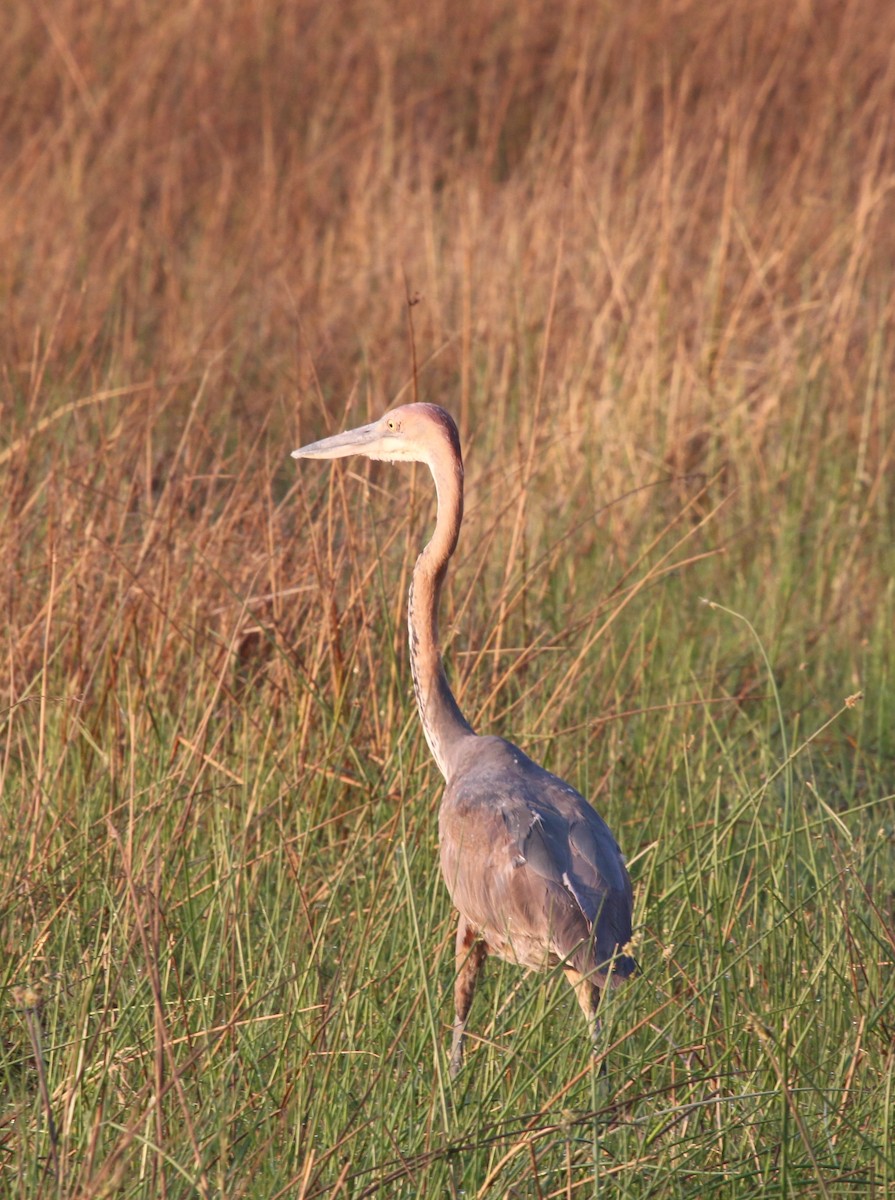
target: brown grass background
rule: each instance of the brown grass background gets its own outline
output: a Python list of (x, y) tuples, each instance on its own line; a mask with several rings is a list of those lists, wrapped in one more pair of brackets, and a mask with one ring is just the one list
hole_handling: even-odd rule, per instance
[[(43, 746), (49, 707), (99, 733), (125, 665), (142, 723), (147, 690), (176, 714), (185, 676), (210, 682), (209, 712), (232, 666), (254, 673), (277, 642), (269, 704), (298, 704), (305, 748), (312, 703), (287, 664), (297, 655), (309, 677), (340, 693), (347, 659), (378, 673), (365, 598), (372, 570), (362, 544), (350, 548), (352, 587), (315, 530), (312, 507), (286, 458), (291, 446), (417, 393), (456, 412), (470, 456), (466, 584), (485, 591), (469, 636), (492, 661), (471, 702), (478, 717), (500, 718), (501, 649), (532, 638), (532, 615), (504, 628), (539, 561), (543, 605), (551, 572), (562, 571), (566, 595), (554, 597), (554, 627), (563, 627), (562, 604), (595, 580), (580, 564), (605, 559), (607, 586), (626, 579), (655, 535), (715, 514), (688, 552), (726, 555), (721, 601), (746, 599), (793, 668), (821, 642), (843, 651), (835, 689), (861, 687), (860, 668), (846, 663), (891, 616), (893, 281), (895, 241), (895, 12), (888, 3), (568, 3), (307, 4), (235, 1), (220, 5), (35, 3), (6, 10), (0, 101), (0, 336), (3, 486), (0, 564), (4, 604), (7, 771), (18, 739), (29, 745), (36, 821), (46, 789)], [(383, 753), (406, 693), (399, 673), (369, 735)], [(569, 518), (608, 505), (601, 532)], [(183, 743), (205, 744), (207, 714)], [(470, 591), (451, 616), (475, 617)], [(381, 535), (400, 546), (405, 527)]]
[(861, 417), (861, 371), (871, 339), (891, 319), (886, 286), (892, 254), (892, 13), (885, 3), (801, 3), (480, 4), (461, 14), (453, 4), (22, 5), (7, 14), (2, 92), (2, 237), (3, 352), (11, 401), (34, 392), (38, 381), (81, 389), (169, 380), (204, 368), (256, 418), (280, 398), (305, 400), (317, 386), (343, 400), (363, 370), (373, 404), (383, 405), (408, 378), (403, 274), (423, 299), (416, 324), (422, 354), (445, 348), (425, 384), (467, 413), (472, 390), (499, 406), (523, 364), (500, 367), (530, 336), (535, 354), (556, 285), (549, 385), (581, 421), (584, 409), (623, 398), (628, 424), (641, 417), (653, 451), (666, 449), (679, 421), (719, 420), (728, 405), (739, 402), (759, 444), (792, 389), (828, 370), (847, 426)]
[[(220, 5), (35, 3), (7, 9), (0, 97), (0, 336), (3, 488), (0, 551), (6, 650), (0, 670), (9, 707), (6, 765), (17, 736), (35, 744), (35, 807), (44, 791), (41, 745), (49, 703), (98, 730), (124, 665), (166, 708), (179, 709), (184, 676), (208, 678), (216, 696), (230, 667), (266, 657), (256, 618), (313, 677), (337, 691), (367, 619), (368, 553), (359, 545), (351, 592), (319, 539), (286, 457), (291, 445), (382, 411), (395, 397), (439, 399), (457, 414), (469, 457), (468, 575), (488, 592), (469, 638), (495, 656), (476, 694), (476, 716), (496, 718), (503, 645), (532, 637), (531, 622), (503, 630), (529, 564), (565, 574), (572, 599), (581, 562), (605, 558), (607, 584), (626, 577), (656, 533), (689, 503), (684, 525), (724, 506), (692, 553), (726, 552), (721, 600), (747, 598), (773, 640), (788, 637), (791, 666), (825, 638), (849, 653), (889, 620), (895, 430), (890, 395), (893, 361), (895, 13), (888, 3), (565, 3), (308, 4), (235, 1)], [(406, 695), (400, 678), (371, 736), (383, 749)], [(301, 704), (290, 670), (277, 658), (272, 703)], [(618, 499), (603, 518), (606, 537), (569, 519)], [(860, 686), (859, 669), (838, 668), (836, 688)]]
[[(892, 461), (891, 372), (895, 14), (886, 2), (557, 4), (552, 3), (309, 4), (256, 2), (209, 5), (36, 3), (7, 9), (0, 100), (0, 345), (6, 512), (3, 549), (14, 660), (19, 661), (47, 576), (14, 577), (39, 500), (53, 505), (56, 549), (85, 540), (83, 598), (102, 592), (121, 524), (128, 509), (155, 515), (186, 486), (200, 510), (219, 485), (206, 474), (261, 473), (246, 453), (270, 455), (269, 427), (301, 438), (384, 407), (410, 380), (406, 289), (422, 298), (413, 313), (422, 392), (457, 411), (465, 435), (507, 453), (537, 415), (589, 452), (606, 495), (655, 477), (658, 468), (734, 472), (764, 507), (790, 475), (817, 476), (817, 458), (844, 442), (854, 458), (852, 515), (879, 514)], [(785, 445), (794, 408), (826, 436)], [(545, 456), (542, 481), (567, 480), (562, 456)], [(57, 603), (76, 589), (64, 575), (57, 580)]]

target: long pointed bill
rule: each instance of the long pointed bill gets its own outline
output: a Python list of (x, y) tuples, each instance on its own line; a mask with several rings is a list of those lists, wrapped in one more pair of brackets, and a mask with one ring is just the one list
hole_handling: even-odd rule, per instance
[(293, 451), (291, 457), (298, 458), (336, 459), (358, 453), (374, 457), (383, 437), (379, 422), (335, 435), (307, 445)]

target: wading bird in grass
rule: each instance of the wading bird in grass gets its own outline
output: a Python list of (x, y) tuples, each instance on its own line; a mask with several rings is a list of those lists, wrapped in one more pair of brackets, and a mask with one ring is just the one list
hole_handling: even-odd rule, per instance
[(462, 714), (447, 681), (441, 657), (437, 620), (438, 601), (449, 561), (456, 547), (463, 514), (463, 467), (457, 427), (449, 414), (437, 405), (415, 403), (393, 409), (377, 422), (295, 449), (292, 457), (332, 459), (358, 454), (376, 460), (422, 462), (431, 470), (438, 498), (435, 532), (415, 563), (410, 590), (408, 617), (411, 665), (417, 705), (427, 742), (446, 783), (439, 816), (440, 856), (444, 879), (459, 916), (456, 938), (455, 1015), (450, 1070), (455, 1077), (462, 1063), (464, 1034), (479, 972), (488, 954), (537, 970), (562, 965), (596, 1042), (599, 1031), (598, 1008), (603, 989), (633, 974), (635, 961), (623, 952), (632, 935), (632, 888), (622, 854), (606, 823), (575, 789), (540, 766), (502, 737), (477, 735)]

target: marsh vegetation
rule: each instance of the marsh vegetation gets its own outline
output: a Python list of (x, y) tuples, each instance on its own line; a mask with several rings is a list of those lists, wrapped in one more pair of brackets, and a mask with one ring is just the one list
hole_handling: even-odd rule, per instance
[[(0, 580), (3, 598), (0, 667), (0, 1194), (19, 1197), (586, 1197), (886, 1196), (895, 1188), (895, 794), (892, 630), (895, 626), (895, 72), (895, 9), (888, 2), (552, 4), (551, 0), (409, 3), (94, 4), (64, 0), (8, 13), (0, 87)], [(418, 727), (405, 648), (404, 592), (434, 512), (428, 475), (374, 465), (299, 472), (289, 451), (418, 394), (453, 411), (466, 449), (467, 517), (443, 605), (450, 678), (474, 727), (507, 735), (594, 800), (629, 855), (640, 975), (604, 1012), (607, 1075), (593, 1073), (574, 998), (562, 982), (489, 963), (461, 1077), (447, 1080), (454, 923), (436, 862), (439, 779)]]

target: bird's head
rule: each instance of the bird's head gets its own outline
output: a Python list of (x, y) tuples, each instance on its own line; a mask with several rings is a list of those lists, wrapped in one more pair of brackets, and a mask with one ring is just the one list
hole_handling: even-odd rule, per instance
[(304, 446), (291, 452), (294, 458), (334, 459), (357, 454), (378, 460), (423, 462), (431, 467), (447, 453), (460, 462), (459, 434), (453, 419), (442, 407), (426, 403), (413, 403), (392, 409), (377, 421)]

